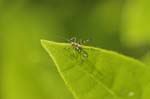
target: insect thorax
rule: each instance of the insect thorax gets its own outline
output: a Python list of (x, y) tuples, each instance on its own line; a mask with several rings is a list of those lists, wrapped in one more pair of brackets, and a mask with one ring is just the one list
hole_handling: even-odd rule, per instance
[(78, 48), (76, 47), (81, 48), (82, 46), (82, 45), (78, 43), (74, 42), (71, 42), (71, 44), (72, 46)]

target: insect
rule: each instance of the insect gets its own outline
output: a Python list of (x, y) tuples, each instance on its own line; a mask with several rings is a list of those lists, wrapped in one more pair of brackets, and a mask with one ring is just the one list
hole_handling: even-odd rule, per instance
[[(82, 56), (84, 57), (88, 57), (87, 51), (86, 53), (83, 49), (83, 45), (88, 42), (90, 41), (88, 40), (80, 40), (82, 39), (78, 40), (77, 39), (76, 37), (73, 37), (69, 39), (68, 42), (70, 42), (71, 45), (75, 52), (76, 52)], [(75, 54), (75, 53), (74, 52), (74, 54)]]

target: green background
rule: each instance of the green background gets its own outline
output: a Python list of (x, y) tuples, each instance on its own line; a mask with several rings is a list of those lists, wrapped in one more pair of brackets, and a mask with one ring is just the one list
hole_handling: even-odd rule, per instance
[(150, 1), (148, 0), (85, 0), (0, 0), (0, 66), (0, 99), (73, 99), (72, 94), (68, 90), (63, 81), (60, 77), (52, 61), (42, 47), (41, 48), (40, 39), (55, 40), (53, 41), (64, 42), (69, 38), (74, 36), (79, 38), (86, 39), (90, 39), (89, 45), (115, 51), (121, 53), (125, 55), (130, 56), (145, 62), (149, 64), (150, 56), (149, 54), (150, 52)]

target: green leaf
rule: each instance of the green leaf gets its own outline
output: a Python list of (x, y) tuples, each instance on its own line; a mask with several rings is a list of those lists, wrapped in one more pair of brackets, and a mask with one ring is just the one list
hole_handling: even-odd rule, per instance
[(88, 55), (88, 57), (83, 56), (86, 53), (81, 53), (81, 54), (73, 49), (71, 45), (66, 43), (58, 43), (50, 41), (42, 40), (42, 44), (53, 60), (61, 76), (70, 90), (73, 94), (76, 99), (150, 99), (150, 71), (148, 67), (149, 67), (138, 61), (119, 54), (114, 52), (92, 47), (85, 46), (83, 47), (81, 52), (85, 51)]

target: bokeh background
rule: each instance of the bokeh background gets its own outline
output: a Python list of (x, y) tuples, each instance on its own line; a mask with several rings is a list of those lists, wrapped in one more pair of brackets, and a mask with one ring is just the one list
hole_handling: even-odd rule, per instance
[(0, 0), (0, 99), (73, 99), (72, 94), (68, 90), (63, 81), (60, 77), (52, 61), (48, 55), (41, 46), (40, 39), (55, 40), (53, 41), (63, 42), (70, 37), (74, 36), (79, 38), (86, 39), (90, 39), (90, 45), (106, 49), (115, 51), (120, 53), (137, 59), (147, 64), (150, 64), (150, 0)]

